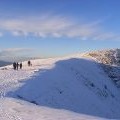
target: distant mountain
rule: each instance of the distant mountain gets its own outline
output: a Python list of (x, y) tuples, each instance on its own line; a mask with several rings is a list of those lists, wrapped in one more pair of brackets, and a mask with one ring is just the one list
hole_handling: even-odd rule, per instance
[(100, 63), (101, 66), (102, 64), (102, 67), (107, 74), (117, 86), (118, 87), (120, 87), (120, 49), (112, 49), (108, 50), (105, 50), (95, 51), (83, 54), (84, 57), (89, 57), (95, 60)]
[(1, 61), (0, 59), (0, 67), (8, 65), (12, 63), (12, 62)]

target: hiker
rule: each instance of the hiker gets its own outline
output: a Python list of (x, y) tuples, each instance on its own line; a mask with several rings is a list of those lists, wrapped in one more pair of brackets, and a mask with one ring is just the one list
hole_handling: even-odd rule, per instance
[(20, 69), (22, 69), (22, 61), (20, 64)]
[(19, 66), (18, 62), (17, 61), (16, 66), (17, 71)]
[(31, 61), (28, 61), (28, 66), (32, 66)]
[(16, 70), (16, 63), (14, 61), (13, 66), (14, 70)]

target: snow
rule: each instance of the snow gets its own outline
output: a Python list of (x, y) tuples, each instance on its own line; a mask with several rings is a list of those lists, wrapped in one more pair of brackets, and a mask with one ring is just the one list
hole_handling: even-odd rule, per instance
[(26, 62), (23, 63), (23, 69), (18, 71), (13, 70), (11, 65), (0, 68), (0, 120), (87, 120), (89, 119), (94, 120), (101, 119), (99, 120), (108, 119), (120, 119), (120, 91), (113, 83), (100, 66), (99, 63), (89, 58), (85, 58), (77, 55), (70, 56), (61, 58), (55, 58), (43, 59), (31, 60), (32, 66), (28, 67)]
[(39, 107), (37, 106), (24, 101), (17, 100), (12, 98), (5, 98), (4, 100), (0, 101), (1, 103), (2, 101), (2, 104), (1, 109), (2, 109), (0, 113), (0, 120), (88, 120), (86, 119), (94, 120), (98, 119), (99, 120), (106, 120), (101, 118), (101, 119), (97, 117), (89, 116), (81, 114), (74, 113), (66, 110), (53, 109), (51, 108), (41, 106)]

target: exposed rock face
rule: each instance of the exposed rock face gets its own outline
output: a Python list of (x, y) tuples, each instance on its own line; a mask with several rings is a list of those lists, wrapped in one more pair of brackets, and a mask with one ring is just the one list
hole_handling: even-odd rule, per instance
[(88, 55), (95, 58), (100, 62), (104, 64), (111, 65), (118, 65), (116, 66), (120, 65), (120, 49), (116, 49), (112, 50), (107, 50), (99, 51), (91, 52), (86, 55)]
[(120, 49), (112, 49), (110, 50), (104, 50), (91, 52), (84, 55), (84, 56), (88, 56), (91, 57), (97, 61), (101, 64), (104, 70), (112, 80), (118, 88), (119, 86), (120, 88)]

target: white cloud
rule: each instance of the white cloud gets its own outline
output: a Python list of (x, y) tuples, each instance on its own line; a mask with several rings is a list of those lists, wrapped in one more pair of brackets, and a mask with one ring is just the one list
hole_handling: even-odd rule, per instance
[(27, 48), (8, 48), (10, 49), (5, 49), (0, 51), (0, 57), (13, 56), (19, 54), (17, 55), (24, 54), (22, 53), (26, 51), (27, 52), (34, 50), (33, 49)]
[(14, 36), (27, 36), (29, 34), (27, 32), (19, 31), (13, 31), (10, 33)]
[[(77, 22), (77, 23), (69, 18), (61, 16), (49, 15), (42, 15), (39, 17), (34, 17), (14, 19), (0, 20), (0, 29), (3, 30), (9, 31), (14, 36), (25, 36), (32, 35), (44, 38), (47, 37), (62, 37), (64, 36), (72, 38), (77, 37), (84, 40), (88, 39), (99, 40), (117, 39), (119, 39), (120, 37), (120, 36), (115, 34), (116, 33), (110, 32), (102, 32), (104, 28), (100, 27), (103, 25), (101, 25), (103, 21), (101, 20), (96, 21), (87, 23), (83, 23)], [(0, 35), (1, 37), (2, 35), (2, 34)]]
[(7, 61), (12, 61), (10, 62), (17, 61), (22, 61), (26, 60), (31, 57), (36, 57), (33, 55), (34, 56), (30, 55), (35, 52), (35, 49), (27, 48), (7, 48), (9, 49), (0, 50), (0, 60)]
[(56, 33), (57, 34), (63, 30), (63, 31), (67, 28), (71, 26), (71, 22), (70, 24), (66, 19), (67, 18), (62, 18), (57, 16), (49, 17), (47, 16), (45, 17), (42, 16), (38, 18), (21, 19), (17, 20), (19, 19), (10, 20), (12, 19), (6, 20), (0, 20), (0, 28), (6, 30), (10, 31), (12, 34), (16, 36), (21, 35), (27, 35), (31, 33), (32, 33), (39, 36), (43, 37), (49, 35), (55, 35), (52, 33)]
[(32, 50), (34, 49), (28, 48), (10, 48), (2, 50), (2, 52), (20, 52), (25, 51)]
[(120, 40), (120, 35), (112, 33), (113, 32), (109, 32), (107, 33), (100, 33), (95, 36), (93, 36), (93, 40)]

